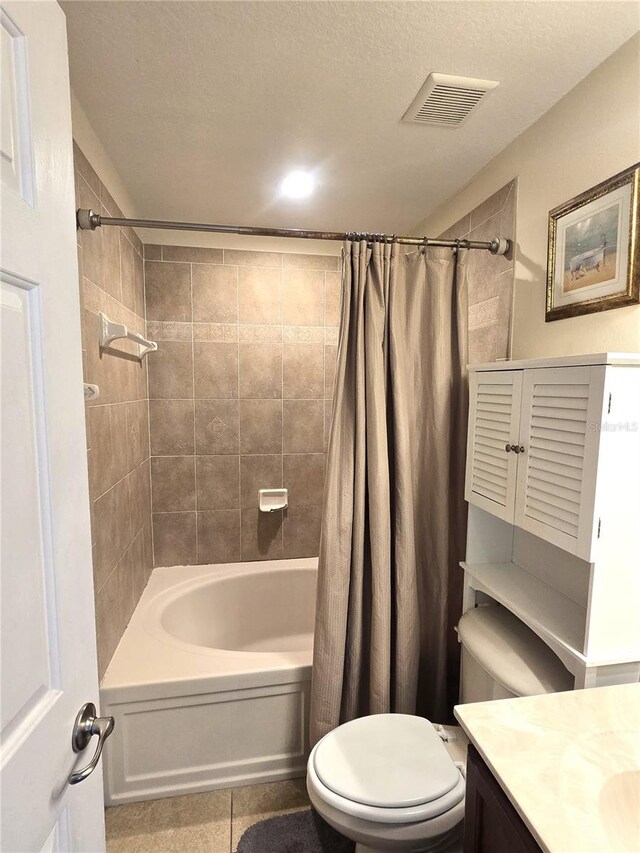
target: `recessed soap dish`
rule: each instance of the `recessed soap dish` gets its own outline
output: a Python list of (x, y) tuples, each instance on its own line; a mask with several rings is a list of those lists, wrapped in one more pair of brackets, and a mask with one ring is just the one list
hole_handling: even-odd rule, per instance
[(259, 508), (261, 512), (273, 512), (285, 509), (288, 505), (288, 490), (285, 488), (279, 488), (275, 489), (259, 489)]

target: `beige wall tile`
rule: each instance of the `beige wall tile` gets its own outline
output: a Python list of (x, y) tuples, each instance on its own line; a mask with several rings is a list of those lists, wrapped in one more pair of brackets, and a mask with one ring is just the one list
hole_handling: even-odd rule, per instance
[(333, 399), (325, 399), (324, 404), (324, 449), (326, 454), (328, 450), (331, 428), (332, 419)]
[(257, 508), (259, 504), (259, 489), (282, 487), (283, 473), (283, 458), (281, 454), (240, 456), (241, 474), (241, 507), (246, 508)]
[(340, 267), (340, 257), (328, 255), (311, 255), (291, 253), (283, 253), (283, 268), (308, 269), (337, 271)]
[[(102, 286), (104, 276), (103, 229), (99, 228), (94, 231), (83, 231), (79, 232), (83, 255), (83, 276), (94, 282), (97, 286)], [(82, 177), (78, 181), (78, 193), (77, 206), (80, 208), (93, 209), (95, 213), (100, 211), (100, 201)]]
[(120, 233), (120, 274), (122, 293), (122, 302), (129, 308), (134, 311), (136, 310), (136, 296), (134, 266), (134, 257), (135, 253), (133, 247), (129, 241), (124, 235), (121, 229), (117, 229)]
[[(74, 167), (87, 183), (99, 199), (101, 190), (101, 182), (97, 174), (74, 139), (73, 146), (73, 153)], [(98, 212), (98, 209), (94, 206), (94, 212)]]
[(283, 348), (283, 397), (288, 398), (296, 398), (303, 399), (320, 398), (324, 396), (324, 348), (322, 344), (285, 344)]
[(91, 500), (94, 500), (118, 481), (116, 459), (113, 450), (113, 440), (111, 428), (111, 405), (100, 405), (86, 408), (89, 447), (91, 451), (89, 459), (89, 484)]
[(239, 397), (246, 399), (278, 399), (282, 397), (283, 378), (282, 344), (248, 344), (242, 343), (239, 348)]
[(337, 347), (329, 345), (325, 347), (325, 368), (324, 391), (324, 397), (331, 399), (333, 396), (333, 392), (335, 377), (337, 357)]
[(144, 244), (143, 253), (144, 259), (151, 260), (162, 260), (162, 246), (157, 244)]
[(285, 453), (314, 453), (323, 451), (323, 400), (284, 400), (283, 405), (283, 444)]
[(215, 248), (176, 246), (170, 246), (162, 245), (162, 259), (165, 261), (174, 261), (213, 264), (222, 264), (223, 260), (223, 250)]
[(150, 400), (149, 405), (150, 433), (150, 451), (153, 456), (161, 456), (190, 455), (194, 454), (194, 403), (190, 400)]
[(288, 489), (289, 507), (305, 506), (321, 506), (323, 497), (325, 469), (325, 454), (321, 452), (313, 454), (284, 454), (283, 459), (283, 484)]
[(194, 322), (226, 323), (236, 323), (238, 319), (238, 268), (224, 265), (216, 266), (208, 264), (197, 264), (192, 267), (193, 301), (193, 316)]
[(194, 368), (193, 349), (191, 341), (158, 341), (158, 350), (148, 358), (149, 383), (149, 395), (151, 399), (188, 399), (194, 397)]
[(123, 403), (110, 406), (112, 443), (112, 452), (113, 456), (112, 460), (115, 470), (115, 479), (120, 480), (129, 472), (127, 440), (128, 431), (126, 418), (127, 410), (127, 404)]
[(509, 194), (512, 184), (507, 184), (492, 195), (470, 212), (470, 230), (475, 228), (502, 210)]
[(154, 513), (152, 517), (153, 526), (154, 566), (195, 565), (197, 561), (196, 536), (196, 516), (195, 512)]
[(94, 586), (99, 591), (125, 552), (132, 538), (131, 529), (131, 508), (128, 481), (124, 478), (93, 502), (91, 510), (92, 540), (95, 544), (94, 577)]
[(240, 325), (238, 328), (238, 338), (241, 343), (282, 343), (283, 339), (283, 330), (282, 326), (266, 325)]
[(126, 558), (119, 562), (106, 581), (101, 589), (97, 591), (95, 596), (96, 616), (96, 632), (99, 678), (103, 677), (128, 621), (128, 615), (133, 603), (133, 581), (130, 558)]
[[(100, 396), (97, 402), (87, 406), (88, 443), (95, 447), (89, 454), (92, 530), (96, 617), (100, 677), (104, 672), (148, 577), (151, 565), (151, 516), (149, 462), (149, 440), (146, 365), (133, 354), (136, 349), (131, 343), (117, 342), (110, 350), (101, 351), (98, 342), (98, 312), (103, 311), (113, 321), (126, 323), (133, 331), (144, 332), (144, 284), (142, 260), (135, 248), (143, 249), (140, 241), (131, 230), (108, 226), (95, 232), (78, 232), (81, 268), (85, 275), (79, 283), (82, 307), (83, 372), (85, 381), (99, 384)], [(74, 143), (76, 166), (76, 195), (78, 207), (90, 207), (97, 212), (120, 215), (118, 207), (78, 147)]]
[(291, 507), (287, 509), (283, 523), (283, 555), (284, 559), (308, 557), (317, 555), (319, 550), (322, 511), (320, 507), (300, 506), (298, 507)]
[(233, 562), (238, 562), (241, 558), (240, 527), (240, 509), (227, 509), (226, 510), (198, 512), (197, 517), (198, 547), (198, 564)]
[(241, 509), (241, 554), (242, 560), (278, 559), (282, 557), (282, 512), (264, 513), (256, 509)]
[(196, 453), (200, 455), (239, 454), (239, 405), (237, 400), (197, 400), (195, 412)]
[(169, 321), (192, 321), (191, 300), (191, 268), (189, 264), (152, 261), (145, 261), (145, 283), (146, 313), (147, 319)]
[(341, 314), (341, 294), (342, 288), (340, 272), (333, 272), (325, 274), (325, 325), (330, 326), (339, 326)]
[(151, 457), (152, 507), (152, 512), (176, 512), (192, 510), (196, 510), (196, 491), (195, 456), (183, 456), (181, 457)]
[(255, 251), (224, 249), (224, 263), (231, 265), (259, 267), (282, 267), (282, 255), (279, 253)]
[(144, 530), (140, 530), (130, 546), (132, 576), (133, 596), (133, 607), (138, 602), (147, 582), (149, 575), (147, 561), (147, 557), (145, 551)]
[(103, 279), (102, 286), (106, 292), (119, 301), (123, 302), (121, 280), (120, 257), (120, 228), (107, 226), (99, 230), (103, 230)]
[(316, 270), (298, 270), (286, 269), (283, 273), (283, 322), (287, 325), (296, 325), (319, 326), (324, 324), (324, 273)]
[(193, 340), (198, 341), (223, 342), (230, 343), (237, 343), (239, 336), (239, 328), (237, 324), (223, 323), (211, 323), (199, 322), (193, 324)]
[(142, 318), (146, 317), (145, 316), (144, 273), (144, 263), (142, 257), (138, 252), (134, 250), (133, 263), (134, 287), (134, 309), (136, 314)]
[(149, 432), (148, 401), (145, 399), (125, 404), (127, 422), (126, 443), (128, 454), (128, 468), (130, 472), (149, 457)]
[(127, 480), (129, 488), (131, 519), (131, 535), (135, 536), (146, 524), (150, 522), (151, 512), (150, 467), (150, 460), (147, 459), (127, 476)]
[(232, 455), (220, 456), (198, 456), (196, 460), (196, 480), (197, 510), (203, 510), (239, 509), (240, 505), (240, 457)]
[(238, 346), (234, 343), (203, 342), (196, 341), (194, 347), (195, 396), (199, 399), (232, 399), (238, 397)]
[(282, 452), (282, 405), (281, 401), (263, 400), (240, 400), (240, 454), (270, 454)]
[(280, 269), (263, 269), (255, 267), (248, 267), (238, 269), (238, 295), (239, 319), (240, 323), (271, 325), (282, 323), (282, 273)]
[(147, 334), (149, 338), (156, 341), (160, 340), (171, 341), (192, 341), (194, 325), (189, 322), (183, 322), (161, 321), (149, 320), (147, 323)]

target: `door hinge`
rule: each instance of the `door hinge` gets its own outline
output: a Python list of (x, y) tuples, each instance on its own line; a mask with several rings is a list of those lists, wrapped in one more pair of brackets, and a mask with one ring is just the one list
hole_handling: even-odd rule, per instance
[(597, 533), (597, 537), (598, 539), (600, 538), (601, 530), (601, 518), (599, 518), (598, 521)]
[(609, 392), (608, 402), (608, 406), (607, 413), (609, 414), (611, 413), (612, 403), (612, 392)]

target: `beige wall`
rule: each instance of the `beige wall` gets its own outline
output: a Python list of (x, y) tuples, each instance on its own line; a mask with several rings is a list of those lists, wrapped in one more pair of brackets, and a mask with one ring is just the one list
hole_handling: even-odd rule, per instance
[(512, 327), (512, 358), (521, 358), (603, 351), (640, 351), (640, 305), (585, 316), (545, 323), (545, 290), (548, 210), (640, 160), (640, 34), (629, 41), (568, 94), (553, 108), (494, 159), (461, 191), (415, 229), (416, 233), (439, 234), (513, 178), (518, 177), (517, 232), (514, 309)]
[[(158, 341), (159, 349), (149, 357), (150, 424), (154, 553), (156, 566), (315, 556), (318, 552), (325, 459), (325, 446), (336, 350), (340, 284), (339, 257), (291, 253), (145, 244), (146, 313), (149, 337)], [(283, 486), (289, 489), (289, 507), (285, 512), (259, 513), (257, 489)]]

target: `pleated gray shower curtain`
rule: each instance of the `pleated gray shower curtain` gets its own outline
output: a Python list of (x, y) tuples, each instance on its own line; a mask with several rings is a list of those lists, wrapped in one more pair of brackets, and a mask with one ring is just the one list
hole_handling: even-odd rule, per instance
[(429, 248), (401, 254), (397, 243), (345, 243), (343, 250), (343, 302), (326, 477), (318, 582), (312, 684), (311, 743), (343, 722), (363, 715), (386, 712), (419, 713), (434, 721), (446, 721), (457, 698), (458, 647), (453, 629), (461, 608), (462, 577), (457, 562), (463, 558), (466, 520), (463, 492), (467, 405), (467, 311), (466, 252)]

